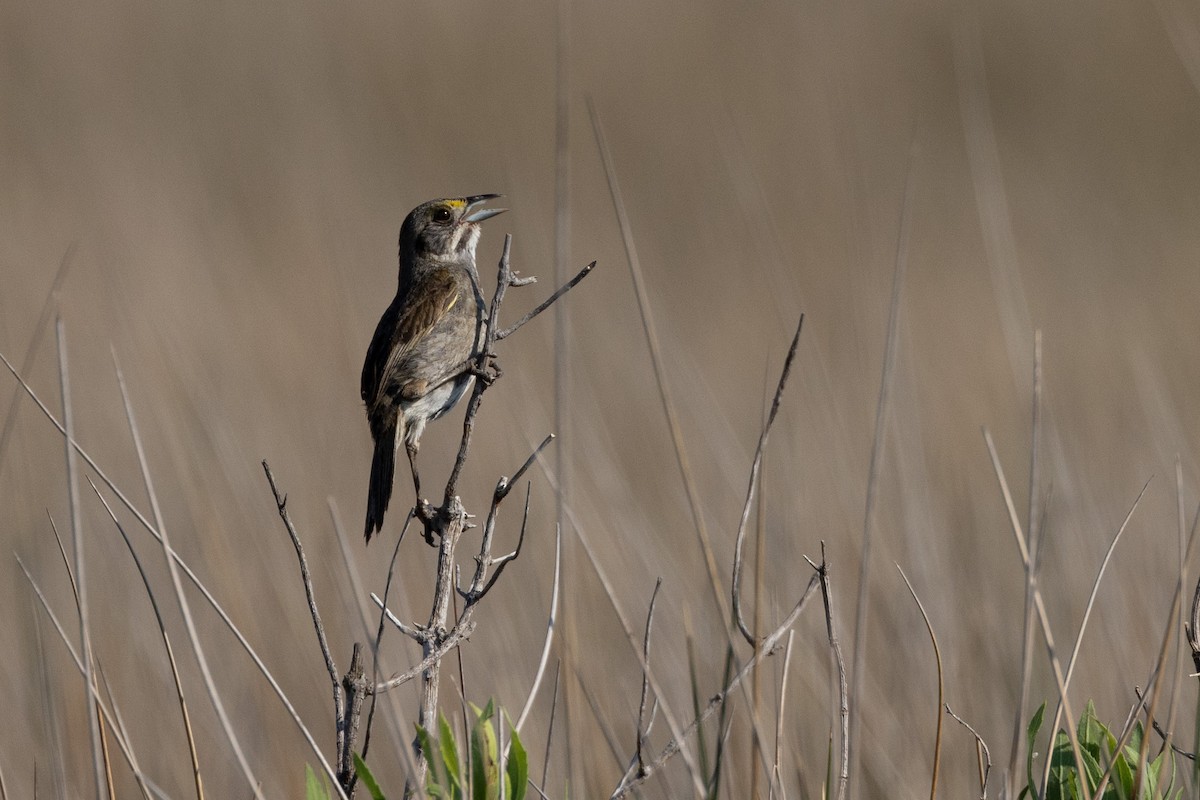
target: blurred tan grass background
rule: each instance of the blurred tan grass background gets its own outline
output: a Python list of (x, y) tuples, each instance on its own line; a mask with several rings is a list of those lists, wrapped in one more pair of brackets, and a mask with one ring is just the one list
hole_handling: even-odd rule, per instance
[[(892, 565), (900, 562), (922, 595), (948, 656), (948, 701), (980, 730), (1004, 764), (1019, 684), (1021, 568), (978, 429), (993, 429), (1020, 506), (1026, 500), (1033, 327), (1045, 336), (1047, 545), (1042, 580), (1059, 640), (1072, 640), (1100, 555), (1145, 479), (1157, 475), (1103, 584), (1072, 696), (1096, 699), (1102, 717), (1119, 723), (1150, 670), (1177, 573), (1174, 457), (1182, 458), (1187, 506), (1195, 505), (1200, 384), (1200, 98), (1188, 75), (1199, 59), (1200, 13), (1177, 3), (1064, 2), (1047, 6), (997, 3), (589, 3), (570, 6), (570, 270), (597, 259), (600, 268), (570, 297), (570, 424), (555, 447), (569, 471), (572, 509), (599, 552), (629, 619), (642, 620), (656, 576), (665, 576), (654, 656), (674, 710), (688, 717), (684, 627), (697, 635), (703, 692), (718, 689), (724, 644), (658, 399), (622, 247), (583, 101), (593, 97), (613, 152), (724, 579), (764, 402), (800, 311), (808, 314), (795, 374), (767, 454), (767, 620), (781, 619), (809, 578), (802, 557), (828, 542), (842, 641), (850, 643), (869, 459), (904, 187), (911, 155), (912, 226), (875, 533), (858, 797), (909, 796), (927, 785), (936, 693), (924, 628)], [(499, 191), (512, 212), (486, 224), (479, 269), (489, 284), (504, 231), (514, 233), (514, 267), (543, 281), (509, 294), (509, 315), (543, 298), (554, 274), (555, 3), (9, 3), (0, 12), (0, 351), (20, 362), (61, 258), (78, 243), (61, 296), (79, 441), (145, 506), (109, 354), (115, 349), (125, 369), (173, 542), (231, 611), (323, 742), (333, 746), (329, 693), (293, 561), (258, 463), (270, 460), (305, 539), (340, 668), (360, 638), (325, 500), (333, 498), (370, 587), (380, 589), (400, 516), (394, 511), (381, 542), (364, 551), (358, 537), (371, 450), (356, 390), (362, 353), (395, 287), (395, 233), (408, 208), (431, 197)], [(116, 533), (85, 485), (83, 504), (96, 649), (147, 773), (173, 796), (187, 794), (190, 777), (163, 656), (143, 590)], [(59, 758), (72, 796), (90, 793), (82, 684), (44, 617), (40, 655), (31, 592), (11, 557), (1, 587), (0, 674), (8, 688), (0, 764), (18, 797), (51, 783)], [(575, 687), (569, 729), (558, 727), (549, 791), (591, 798), (611, 789), (620, 771), (600, 731), (607, 725), (630, 754), (640, 671), (593, 573), (569, 535), (563, 632), (577, 641), (563, 681)], [(535, 474), (529, 549), (500, 582), (464, 655), (468, 698), (519, 707), (533, 675), (548, 608), (555, 502), (548, 480)], [(505, 378), (487, 395), (465, 487), (467, 506), (481, 512), (497, 475), (511, 472), (554, 423), (552, 319), (547, 315), (501, 346)], [(68, 522), (62, 439), (26, 398), (0, 472), (3, 535), (70, 620), (70, 594), (46, 518)], [(298, 796), (309, 751), (229, 636), (201, 611), (201, 637), (219, 657), (220, 686), (268, 796)], [(799, 623), (783, 749), (788, 792), (817, 791), (834, 709), (823, 623), (814, 605)], [(205, 774), (214, 797), (247, 794), (187, 655), (182, 658)], [(434, 555), (414, 538), (401, 551), (404, 603), (423, 617)], [(420, 458), (428, 484), (445, 479), (459, 414), (428, 431)], [(725, 796), (745, 797), (751, 771), (745, 705), (739, 701)], [(948, 729), (945, 791), (969, 792), (974, 756), (964, 731)], [(26, 377), (55, 409), (58, 393), (51, 324)], [(380, 726), (376, 773), (398, 792), (400, 772), (384, 755), (400, 745)], [(679, 762), (646, 793), (669, 798), (689, 790)], [(550, 706), (542, 697), (527, 742), (540, 754)], [(1032, 699), (1053, 698), (1053, 684), (1039, 650)], [(161, 597), (169, 583), (149, 539), (141, 540)], [(415, 662), (412, 650), (392, 637), (389, 669)], [(601, 723), (582, 700), (580, 684), (596, 696)], [(780, 663), (763, 673), (773, 698)], [(1, 380), (5, 410), (17, 384)]]

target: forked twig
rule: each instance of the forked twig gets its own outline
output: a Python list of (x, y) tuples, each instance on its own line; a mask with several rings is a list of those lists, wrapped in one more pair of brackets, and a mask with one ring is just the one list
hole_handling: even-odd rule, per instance
[(584, 267), (572, 278), (558, 289), (549, 297), (510, 326), (497, 332), (495, 337), (496, 341), (502, 340), (517, 332), (523, 326), (548, 308), (582, 280), (595, 268), (597, 262), (593, 261)]

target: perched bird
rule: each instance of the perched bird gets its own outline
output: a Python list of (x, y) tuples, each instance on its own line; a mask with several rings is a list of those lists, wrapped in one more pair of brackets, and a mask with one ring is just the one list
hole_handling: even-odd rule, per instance
[(475, 251), (481, 232), (479, 223), (506, 210), (476, 208), (499, 195), (487, 194), (426, 202), (412, 210), (404, 221), (399, 234), (399, 278), (396, 296), (379, 321), (366, 355), (361, 378), (361, 393), (374, 443), (365, 525), (366, 540), (381, 528), (393, 487), (395, 452), (401, 441), (405, 443), (419, 504), (420, 483), (414, 458), (426, 423), (447, 413), (468, 389), (473, 378), (470, 373), (452, 374), (454, 369), (477, 352), (483, 343), (484, 304), (475, 263)]

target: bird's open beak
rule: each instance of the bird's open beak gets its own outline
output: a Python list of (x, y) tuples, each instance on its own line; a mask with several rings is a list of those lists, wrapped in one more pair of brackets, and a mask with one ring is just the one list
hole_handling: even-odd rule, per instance
[[(468, 223), (478, 223), (502, 213), (508, 209), (499, 208), (497, 209), (482, 209), (470, 214), (463, 219)], [(474, 207), (488, 201), (503, 196), (499, 194), (485, 194), (465, 198), (468, 212)]]

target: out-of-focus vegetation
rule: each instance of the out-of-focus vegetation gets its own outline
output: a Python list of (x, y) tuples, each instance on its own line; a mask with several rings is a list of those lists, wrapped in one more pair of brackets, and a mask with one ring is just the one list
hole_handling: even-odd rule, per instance
[[(743, 597), (766, 632), (786, 616), (807, 583), (825, 540), (840, 641), (850, 648), (891, 290), (906, 194), (910, 224), (874, 510), (855, 797), (911, 796), (928, 790), (937, 695), (924, 625), (892, 564), (900, 563), (925, 604), (945, 657), (946, 700), (990, 743), (999, 773), (1007, 767), (1020, 691), (1025, 576), (980, 428), (990, 428), (1023, 519), (1028, 505), (1034, 329), (1042, 330), (1044, 383), (1038, 517), (1044, 541), (1039, 582), (1058, 641), (1072, 643), (1104, 551), (1145, 481), (1154, 476), (1102, 581), (1071, 687), (1076, 706), (1127, 709), (1154, 666), (1180, 572), (1179, 505), (1190, 525), (1200, 479), (1200, 11), (1180, 1), (1029, 3), (568, 3), (569, 271), (600, 262), (567, 301), (566, 418), (555, 421), (554, 316), (547, 313), (499, 348), (505, 376), (487, 395), (461, 492), (474, 511), (551, 429), (560, 436), (533, 484), (527, 548), (496, 588), (442, 698), (449, 716), (462, 698), (519, 708), (537, 667), (550, 602), (558, 459), (565, 475), (564, 588), (555, 649), (561, 685), (546, 786), (551, 796), (595, 797), (616, 787), (635, 746), (641, 665), (580, 541), (584, 537), (613, 585), (622, 616), (639, 628), (656, 577), (663, 576), (651, 662), (663, 693), (649, 744), (659, 750), (693, 707), (689, 654), (702, 703), (726, 675), (726, 623), (710, 588), (584, 101), (590, 97), (605, 126), (664, 354), (663, 364), (726, 597), (736, 529), (765, 406), (800, 311), (807, 315), (793, 376), (766, 453), (757, 526), (766, 540), (760, 594), (749, 575)], [(430, 197), (501, 191), (511, 212), (488, 224), (478, 254), (487, 293), (504, 231), (513, 233), (513, 267), (543, 279), (533, 290), (512, 290), (505, 310), (515, 316), (554, 284), (556, 3), (70, 3), (9, 0), (0, 11), (0, 347), (57, 415), (61, 407), (53, 316), (63, 319), (76, 438), (141, 510), (151, 513), (112, 363), (119, 356), (170, 539), (253, 643), (323, 747), (334, 747), (329, 689), (288, 542), (258, 464), (266, 457), (287, 490), (339, 664), (368, 639), (337, 540), (339, 524), (364, 585), (381, 589), (398, 520), (367, 550), (359, 537), (371, 448), (357, 390), (362, 354), (396, 284), (395, 238), (404, 213)], [(6, 690), (0, 764), (10, 796), (92, 793), (85, 692), (76, 668), (12, 555), (19, 555), (74, 638), (73, 593), (50, 527), (71, 531), (63, 439), (3, 371), (0, 413), (15, 415), (0, 458), (0, 527), (6, 547), (0, 592), (0, 672)], [(191, 793), (191, 766), (154, 612), (112, 521), (82, 478), (79, 491), (93, 651), (144, 772), (173, 798)], [(302, 797), (311, 751), (250, 662), (189, 587), (199, 637), (266, 797)], [(797, 622), (783, 723), (779, 781), (791, 798), (819, 791), (837, 718), (836, 679), (817, 602)], [(118, 506), (172, 631), (209, 796), (244, 797), (249, 791), (205, 693), (159, 546)], [(760, 674), (762, 757), (751, 749), (750, 686), (730, 705), (720, 781), (724, 798), (769, 790), (782, 653)], [(417, 696), (407, 689), (380, 706), (370, 765), (381, 787), (401, 791)], [(393, 606), (410, 621), (426, 615), (435, 554), (413, 537), (402, 549)], [(940, 784), (946, 797), (976, 791), (974, 742), (959, 726), (946, 728)], [(451, 469), (461, 411), (427, 430), (419, 457), (432, 487)], [(539, 783), (551, 704), (547, 682), (521, 735)], [(1037, 703), (1058, 696), (1043, 649), (1036, 649), (1021, 733)], [(644, 787), (645, 797), (679, 797), (694, 784), (679, 758)], [(383, 676), (418, 663), (417, 648), (395, 635), (380, 654)], [(1190, 732), (1195, 682), (1183, 677), (1175, 715)], [(720, 736), (711, 722), (690, 757), (711, 760)], [(120, 797), (136, 791), (127, 769), (116, 769)], [(517, 536), (514, 521), (497, 533), (499, 550)]]

